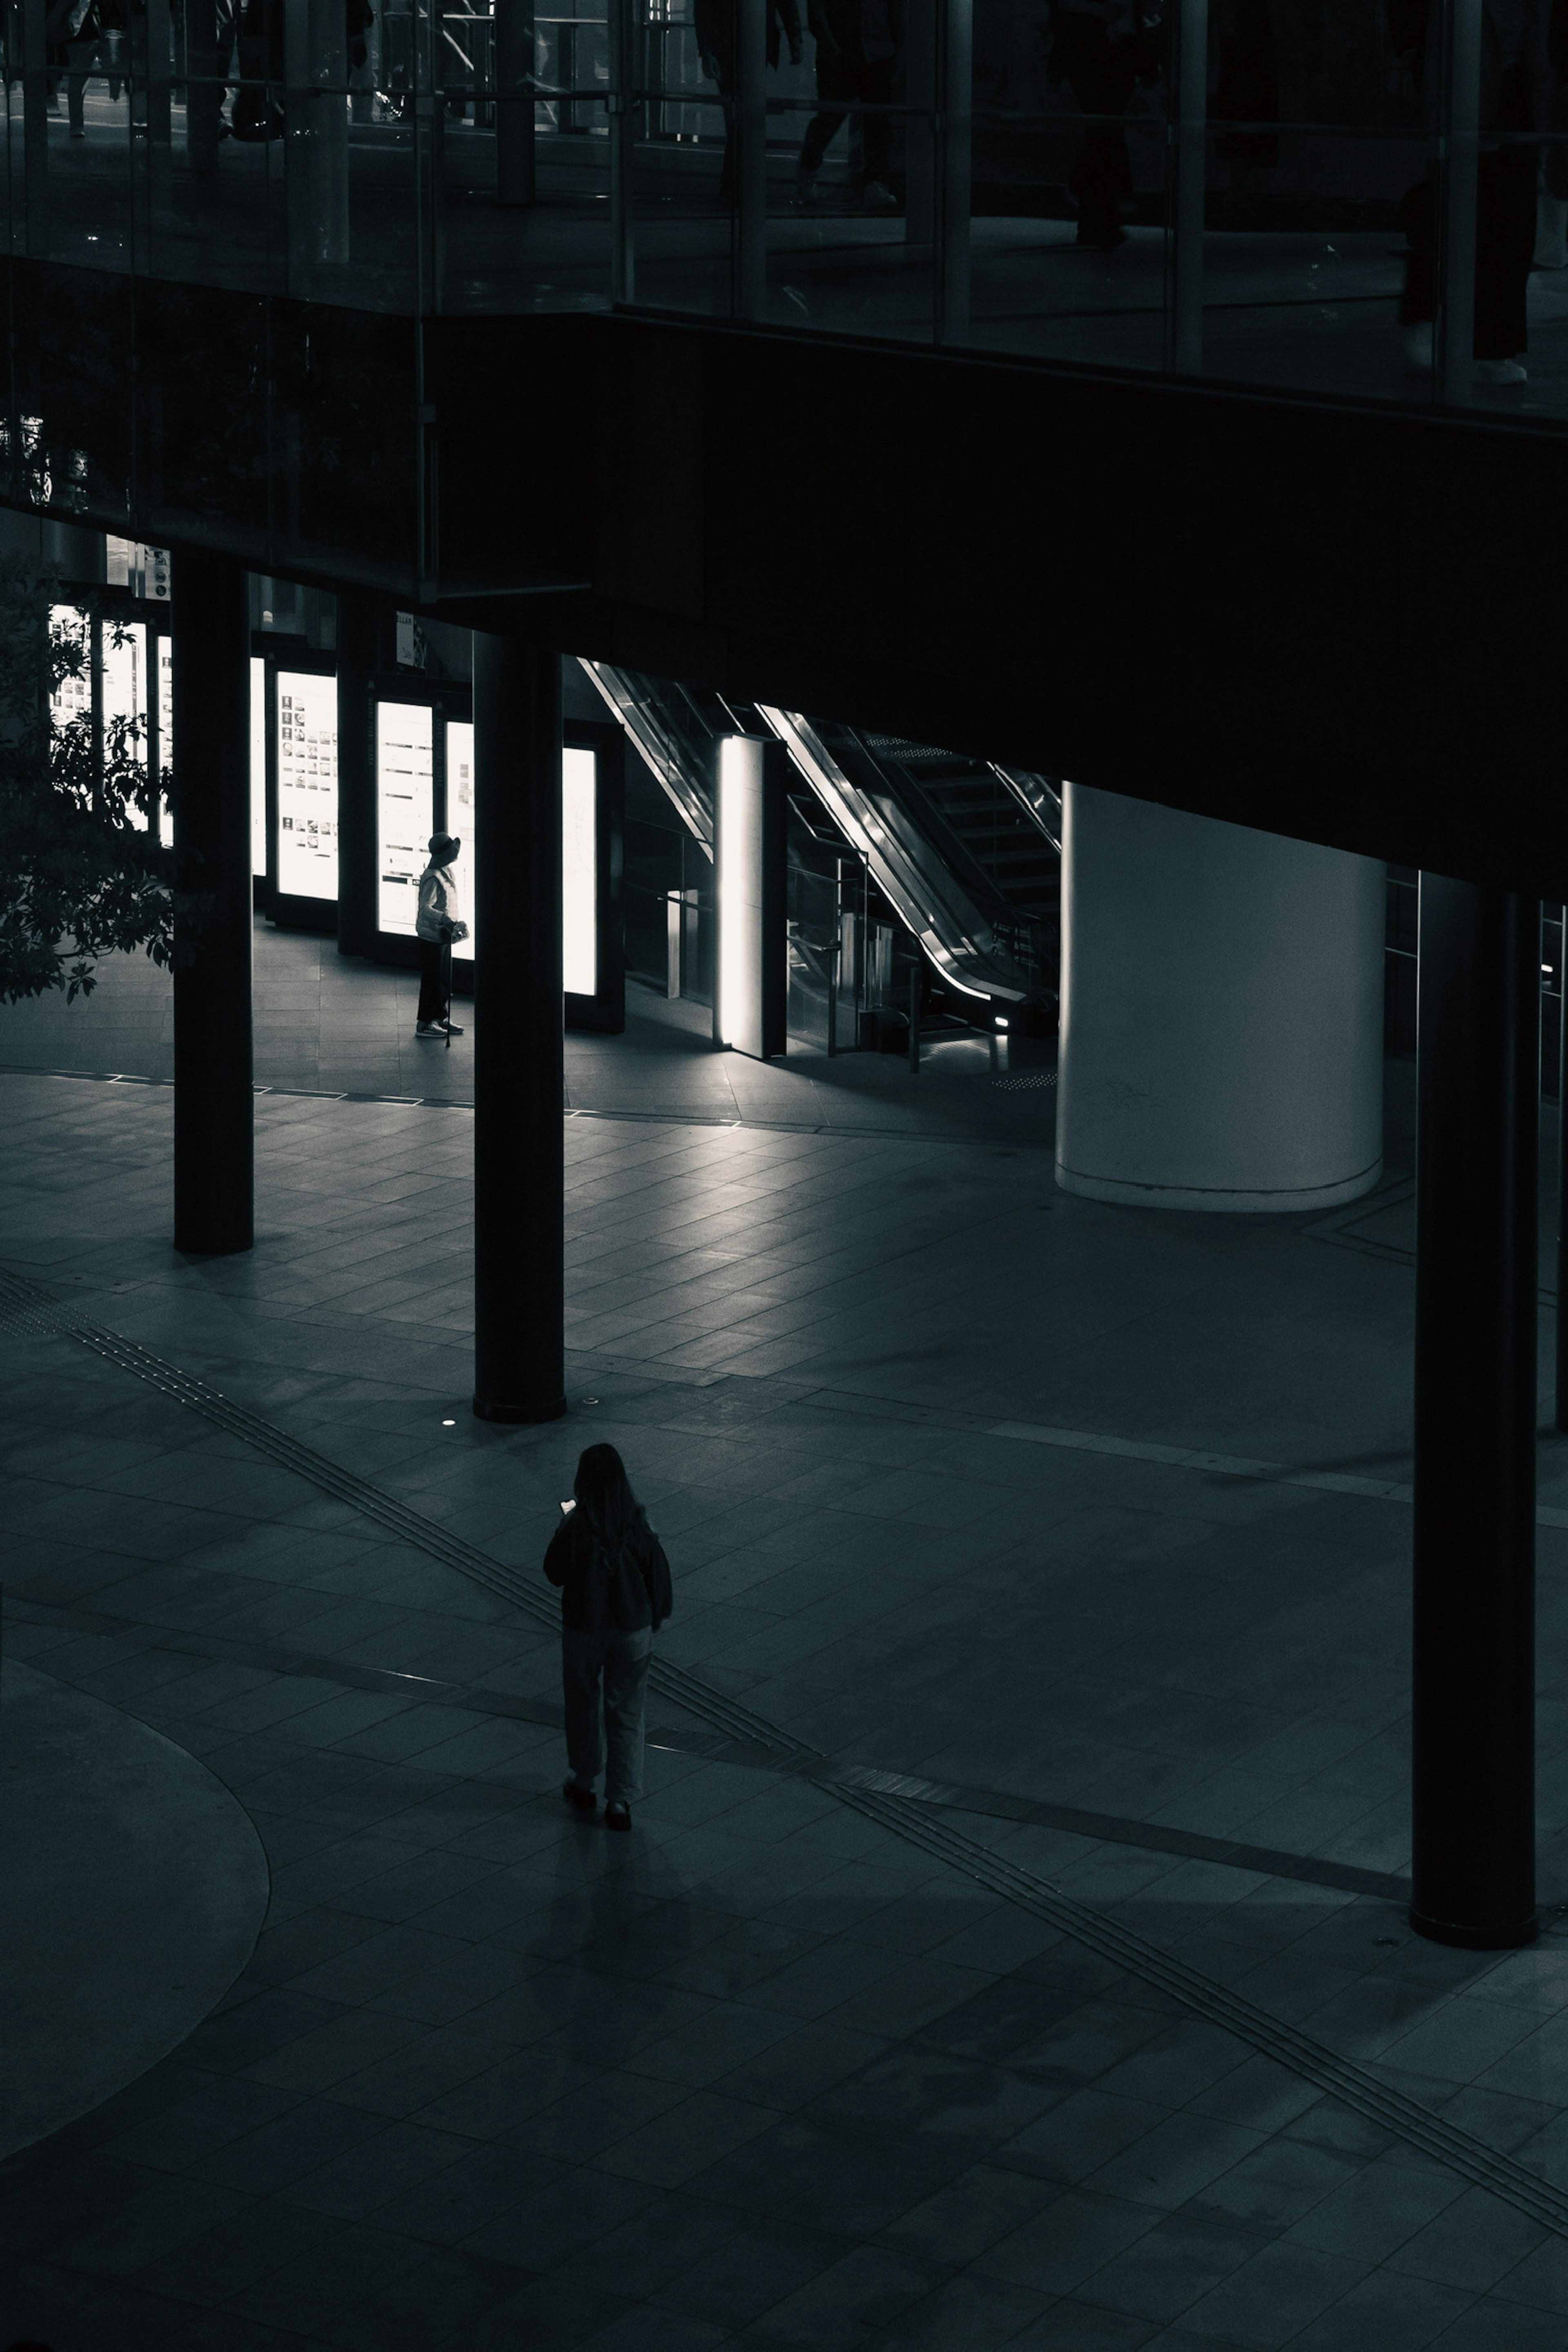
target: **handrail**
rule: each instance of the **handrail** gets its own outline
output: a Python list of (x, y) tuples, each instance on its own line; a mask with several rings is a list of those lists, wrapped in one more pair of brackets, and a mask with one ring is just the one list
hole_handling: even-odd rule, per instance
[(711, 857), (713, 838), (712, 809), (689, 775), (679, 747), (652, 705), (637, 690), (627, 674), (610, 665), (580, 656), (580, 666), (602, 697), (613, 716), (631, 737), (688, 828)]
[(759, 716), (788, 750), (792, 760), (852, 845), (863, 856), (882, 892), (942, 978), (964, 993), (1024, 1003), (1039, 992), (952, 877), (938, 861), (892, 795), (874, 795), (845, 775), (805, 716), (758, 704)]
[(1010, 769), (990, 761), (986, 764), (1057, 853), (1061, 855), (1062, 803), (1060, 793), (1044, 777), (1035, 772)]

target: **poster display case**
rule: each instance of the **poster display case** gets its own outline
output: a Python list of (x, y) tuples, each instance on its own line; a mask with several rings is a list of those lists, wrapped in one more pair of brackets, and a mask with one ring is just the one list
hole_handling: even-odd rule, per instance
[(249, 769), (251, 794), (252, 879), (265, 882), (268, 870), (267, 782), (267, 665), (263, 657), (252, 656), (249, 665)]
[(471, 721), (449, 719), (445, 723), (446, 827), (463, 843), (453, 868), (461, 918), (468, 926), (468, 938), (458, 945), (453, 963), (467, 968), (459, 975), (467, 982), (470, 976), (478, 933), (475, 887), (477, 838), (473, 726)]
[(279, 667), (276, 674), (276, 795), (274, 888), (278, 898), (331, 902), (337, 897), (337, 694), (333, 676)]
[(376, 704), (376, 763), (378, 877), (377, 927), (380, 932), (411, 940), (416, 934), (418, 879), (427, 861), (429, 838), (435, 828), (435, 712), (429, 705), (381, 698)]

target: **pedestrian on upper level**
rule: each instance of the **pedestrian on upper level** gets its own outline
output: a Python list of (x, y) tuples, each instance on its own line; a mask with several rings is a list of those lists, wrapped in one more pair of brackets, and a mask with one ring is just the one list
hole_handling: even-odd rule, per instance
[(562, 1506), (564, 1516), (545, 1553), (544, 1574), (562, 1592), (563, 1674), (569, 1775), (563, 1790), (567, 1802), (586, 1814), (595, 1810), (597, 1778), (605, 1772), (605, 1826), (612, 1831), (630, 1831), (630, 1805), (641, 1795), (647, 1682), (655, 1634), (673, 1610), (668, 1558), (630, 1485), (622, 1458), (613, 1444), (596, 1444), (583, 1451), (576, 1469), (574, 1501)]
[(460, 919), (458, 890), (451, 867), (462, 847), (459, 838), (437, 833), (429, 838), (429, 862), (419, 880), (416, 927), (421, 978), (415, 1034), (422, 1039), (461, 1035), (464, 1032), (449, 1019), (449, 953), (452, 944), (468, 936), (468, 927)]

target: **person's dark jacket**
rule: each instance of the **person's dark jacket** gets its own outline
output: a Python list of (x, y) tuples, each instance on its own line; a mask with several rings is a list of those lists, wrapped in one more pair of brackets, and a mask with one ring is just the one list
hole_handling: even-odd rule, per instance
[(610, 1549), (598, 1538), (581, 1507), (574, 1509), (556, 1530), (545, 1553), (544, 1570), (549, 1580), (562, 1590), (562, 1620), (564, 1629), (588, 1632), (658, 1630), (672, 1612), (673, 1599), (669, 1567), (661, 1545), (640, 1511), (619, 1549)]

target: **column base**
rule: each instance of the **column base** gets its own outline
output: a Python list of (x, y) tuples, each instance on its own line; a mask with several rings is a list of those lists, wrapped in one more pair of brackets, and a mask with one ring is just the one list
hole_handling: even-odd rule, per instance
[(1375, 1189), (1382, 1180), (1384, 1165), (1382, 1158), (1350, 1177), (1317, 1186), (1263, 1191), (1224, 1190), (1150, 1183), (1084, 1174), (1057, 1162), (1055, 1171), (1058, 1190), (1110, 1204), (1238, 1213), (1315, 1212), (1347, 1203)]
[(517, 1425), (542, 1423), (564, 1417), (569, 1408), (564, 1396), (540, 1406), (501, 1404), (482, 1400), (475, 1395), (471, 1408), (475, 1417), (492, 1423)]
[(1412, 1906), (1407, 1916), (1412, 1929), (1427, 1940), (1461, 1948), (1482, 1951), (1520, 1949), (1536, 1940), (1540, 1932), (1540, 1918), (1532, 1912), (1525, 1919), (1490, 1928), (1470, 1928), (1429, 1916)]
[(254, 1248), (254, 1235), (247, 1235), (244, 1239), (224, 1240), (200, 1240), (183, 1238), (176, 1233), (172, 1244), (177, 1254), (187, 1256), (214, 1257), (248, 1253)]

